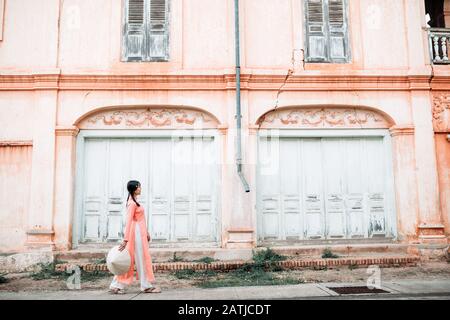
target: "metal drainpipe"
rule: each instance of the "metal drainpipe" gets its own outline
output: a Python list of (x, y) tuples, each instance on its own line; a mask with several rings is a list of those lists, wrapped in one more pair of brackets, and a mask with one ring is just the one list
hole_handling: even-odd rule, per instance
[(237, 135), (237, 151), (236, 156), (237, 172), (241, 180), (245, 190), (245, 192), (250, 192), (249, 186), (244, 176), (242, 171), (241, 138), (241, 117), (242, 119), (241, 110), (240, 83), (240, 58), (239, 25), (239, 0), (234, 0), (235, 10), (235, 44), (236, 66), (236, 113)]

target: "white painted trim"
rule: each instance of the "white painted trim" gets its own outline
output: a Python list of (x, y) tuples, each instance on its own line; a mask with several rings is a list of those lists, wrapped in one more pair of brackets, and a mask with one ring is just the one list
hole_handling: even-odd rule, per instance
[(73, 217), (72, 234), (72, 248), (78, 248), (80, 236), (79, 232), (82, 225), (82, 208), (81, 204), (82, 194), (82, 189), (81, 189), (83, 178), (83, 165), (82, 161), (84, 158), (84, 148), (85, 140), (82, 132), (77, 136), (76, 145), (76, 152), (75, 159), (76, 165), (75, 180), (74, 213)]
[(84, 175), (84, 152), (86, 139), (93, 138), (125, 138), (129, 139), (136, 138), (166, 138), (189, 137), (209, 137), (214, 139), (214, 147), (217, 153), (217, 175), (215, 207), (215, 214), (214, 218), (216, 222), (215, 233), (217, 246), (220, 245), (222, 238), (221, 231), (223, 214), (221, 208), (221, 194), (219, 188), (223, 188), (221, 171), (223, 162), (221, 148), (217, 146), (223, 144), (223, 138), (217, 129), (210, 129), (188, 130), (173, 129), (169, 130), (80, 130), (76, 143), (76, 168), (74, 213), (72, 231), (73, 236), (72, 241), (73, 248), (79, 247), (79, 241), (82, 237), (84, 232), (81, 228), (83, 225), (82, 204), (83, 194), (82, 186)]
[(388, 129), (261, 129), (258, 133), (258, 137), (269, 137), (267, 136), (276, 137), (277, 135), (280, 137), (291, 137), (302, 138), (315, 137), (319, 138), (326, 137), (386, 137), (389, 133)]
[(387, 172), (386, 189), (388, 199), (387, 204), (388, 209), (390, 210), (386, 216), (386, 230), (387, 236), (391, 236), (396, 240), (398, 235), (397, 226), (397, 211), (395, 195), (394, 172), (393, 166), (394, 166), (392, 138), (390, 134), (385, 136), (383, 140), (384, 149), (387, 153), (384, 158), (386, 168)]
[(179, 137), (218, 137), (217, 129), (200, 129), (196, 130), (188, 129), (177, 129), (155, 130), (152, 129), (148, 130), (121, 130), (123, 129), (115, 130), (93, 130), (87, 129), (85, 130), (80, 130), (78, 138), (142, 138), (159, 138), (166, 137), (164, 138)]

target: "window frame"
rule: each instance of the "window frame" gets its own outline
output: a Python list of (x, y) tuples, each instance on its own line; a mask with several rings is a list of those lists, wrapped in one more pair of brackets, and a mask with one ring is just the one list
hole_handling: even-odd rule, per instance
[(309, 37), (310, 37), (308, 29), (309, 28), (308, 7), (308, 0), (303, 0), (303, 30), (305, 54), (305, 62), (319, 64), (317, 63), (334, 64), (349, 64), (352, 60), (352, 53), (350, 43), (349, 12), (349, 0), (343, 0), (344, 22), (345, 29), (344, 36), (344, 49), (346, 54), (345, 58), (331, 58), (331, 34), (330, 30), (329, 7), (329, 0), (322, 0), (324, 18), (324, 22), (325, 52), (326, 57), (323, 59), (312, 57), (310, 57)]
[(122, 14), (121, 37), (121, 62), (136, 62), (140, 63), (147, 62), (169, 62), (170, 58), (170, 31), (171, 9), (171, 0), (165, 0), (166, 4), (166, 30), (163, 32), (166, 37), (166, 48), (164, 56), (152, 57), (151, 54), (152, 49), (150, 45), (151, 39), (151, 18), (146, 16), (150, 14), (151, 2), (153, 0), (144, 0), (144, 19), (143, 23), (144, 27), (144, 47), (145, 51), (140, 58), (130, 58), (127, 54), (127, 46), (128, 36), (127, 32), (129, 0), (122, 0)]

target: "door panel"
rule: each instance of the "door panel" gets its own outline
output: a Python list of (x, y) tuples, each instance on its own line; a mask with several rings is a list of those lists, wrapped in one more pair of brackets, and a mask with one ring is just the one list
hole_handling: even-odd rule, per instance
[(337, 138), (324, 138), (322, 141), (324, 184), (325, 203), (326, 215), (326, 233), (328, 238), (344, 238), (346, 235), (346, 222), (344, 202), (345, 191), (344, 186), (345, 173), (344, 169), (345, 155), (342, 151), (345, 144), (345, 140)]
[(280, 230), (280, 215), (281, 211), (280, 198), (279, 158), (279, 140), (275, 138), (269, 137), (267, 138), (262, 138), (259, 150), (259, 156), (262, 161), (259, 167), (259, 173), (261, 184), (261, 202), (260, 206), (262, 215), (260, 224), (261, 224), (260, 228), (263, 230), (262, 234), (265, 239), (278, 239)]
[(286, 138), (272, 139), (261, 136), (259, 146), (258, 195), (258, 219), (259, 239), (266, 240), (348, 239), (355, 238), (386, 237), (386, 215), (388, 214), (386, 198), (386, 192), (388, 180), (387, 157), (383, 137), (367, 137), (355, 138), (351, 137), (313, 138)]
[(320, 139), (302, 139), (302, 149), (303, 179), (303, 192), (302, 196), (304, 200), (305, 230), (305, 238), (310, 239), (321, 239), (325, 236), (324, 223), (323, 189), (323, 184), (322, 155)]
[(366, 224), (363, 203), (364, 205), (364, 195), (366, 179), (364, 179), (363, 170), (365, 166), (363, 155), (363, 139), (357, 138), (347, 138), (345, 145), (345, 149), (346, 158), (344, 163), (346, 176), (347, 195), (346, 199), (347, 219), (347, 233), (349, 238), (358, 238), (367, 237), (367, 228)]
[(188, 240), (192, 235), (191, 223), (193, 208), (192, 190), (193, 180), (193, 153), (192, 138), (182, 138), (174, 140), (173, 149), (173, 164), (174, 173), (173, 177), (174, 203), (174, 222), (173, 227), (174, 240)]
[(380, 140), (372, 139), (366, 139), (365, 144), (366, 164), (368, 188), (368, 197), (369, 223), (369, 236), (384, 236), (386, 228), (385, 227), (385, 184), (383, 175), (379, 174), (381, 172), (385, 172), (384, 157), (384, 150), (382, 142)]
[(154, 240), (169, 241), (171, 232), (172, 195), (172, 145), (165, 139), (153, 139), (149, 141), (150, 147), (149, 149), (150, 155), (146, 166), (150, 172), (149, 181), (149, 191), (151, 202), (149, 210), (151, 213), (151, 218), (148, 219), (149, 230), (154, 238)]
[(139, 198), (140, 205), (144, 207), (149, 230), (155, 242), (190, 241), (217, 241), (216, 215), (217, 165), (215, 142), (213, 138), (195, 140), (189, 137), (180, 139), (160, 138), (143, 139), (119, 138), (88, 138), (85, 143), (84, 162), (82, 218), (82, 229), (81, 242), (99, 242), (116, 241), (122, 239), (126, 212), (126, 200), (127, 196), (126, 183), (131, 179), (141, 181), (142, 192)]
[(215, 206), (215, 198), (213, 190), (215, 190), (215, 173), (216, 167), (214, 159), (212, 156), (217, 153), (214, 147), (213, 139), (209, 138), (195, 138), (193, 141), (193, 162), (194, 166), (193, 170), (194, 178), (194, 194), (196, 195), (194, 205), (194, 236), (197, 241), (206, 240), (212, 240), (210, 236), (216, 232), (215, 227), (216, 223), (213, 214)]
[(102, 235), (102, 240), (104, 241), (119, 240), (122, 236), (122, 223), (123, 210), (125, 203), (124, 197), (127, 193), (126, 186), (126, 181), (129, 174), (131, 163), (131, 145), (125, 141), (120, 139), (113, 139), (109, 141), (109, 153), (108, 151), (109, 158), (107, 162), (107, 182), (106, 216), (101, 216), (106, 221), (102, 221), (101, 225), (103, 230)]
[(84, 239), (97, 242), (102, 240), (103, 236), (101, 227), (103, 212), (106, 208), (106, 192), (105, 188), (107, 184), (106, 179), (106, 165), (107, 144), (102, 141), (91, 141), (86, 144), (86, 149), (84, 177), (86, 182), (84, 185), (83, 209), (83, 228), (82, 233)]
[(282, 230), (285, 233), (280, 236), (292, 239), (300, 239), (303, 229), (300, 212), (300, 188), (299, 179), (295, 179), (300, 175), (299, 158), (299, 141), (296, 139), (287, 139), (280, 144), (280, 159), (283, 159), (283, 165), (280, 166), (280, 182), (282, 214), (280, 215), (283, 226)]

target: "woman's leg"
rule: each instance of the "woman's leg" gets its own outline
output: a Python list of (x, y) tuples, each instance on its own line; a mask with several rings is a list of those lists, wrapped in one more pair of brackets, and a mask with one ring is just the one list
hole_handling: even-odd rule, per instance
[(116, 288), (119, 289), (125, 289), (125, 285), (121, 283), (117, 280), (117, 276), (114, 276), (114, 277), (110, 285), (110, 289)]
[(125, 286), (124, 284), (119, 282), (116, 275), (115, 275), (111, 283), (109, 288), (111, 292), (116, 293), (125, 293)]
[(140, 229), (139, 225), (136, 225), (135, 234), (135, 252), (136, 266), (140, 281), (140, 287), (142, 291), (147, 290), (145, 289), (153, 288), (153, 285), (149, 282), (148, 281), (146, 277), (144, 265), (144, 256), (143, 251), (145, 243), (144, 245), (142, 242), (142, 237), (141, 239)]

